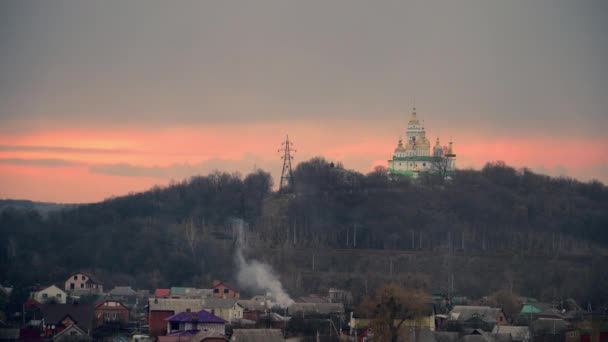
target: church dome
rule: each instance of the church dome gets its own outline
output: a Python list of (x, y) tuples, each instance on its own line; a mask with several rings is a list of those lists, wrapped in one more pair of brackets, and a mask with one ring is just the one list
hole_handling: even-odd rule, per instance
[(399, 139), (398, 145), (396, 149), (395, 148), (395, 153), (400, 152), (405, 152), (406, 149), (404, 148), (402, 140), (403, 139)]

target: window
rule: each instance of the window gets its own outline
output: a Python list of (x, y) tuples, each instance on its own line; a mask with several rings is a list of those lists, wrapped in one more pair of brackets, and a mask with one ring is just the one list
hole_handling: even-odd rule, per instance
[(43, 299), (47, 299), (48, 298), (48, 294), (47, 293), (43, 293), (42, 296)]
[(217, 289), (214, 289), (214, 293), (219, 293), (219, 289), (215, 288)]
[(75, 280), (77, 280), (77, 275), (74, 275), (73, 278)]
[(223, 294), (228, 294), (229, 293), (229, 289), (227, 288), (225, 288), (223, 292), (225, 293)]
[(84, 280), (87, 278), (83, 275), (82, 277), (81, 275), (81, 279)]
[(60, 293), (59, 293), (55, 296), (58, 298), (62, 298), (62, 294)]
[(75, 288), (75, 284), (74, 283), (70, 283), (70, 289), (74, 289)]
[(170, 322), (171, 331), (178, 330), (179, 330), (179, 322)]
[(79, 333), (76, 331), (70, 331), (70, 335), (73, 336), (75, 336)]
[(84, 284), (82, 282), (80, 285), (81, 288), (84, 288)]

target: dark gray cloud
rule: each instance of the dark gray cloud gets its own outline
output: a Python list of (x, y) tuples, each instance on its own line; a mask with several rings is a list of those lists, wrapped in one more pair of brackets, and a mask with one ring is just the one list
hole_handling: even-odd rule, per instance
[(405, 1), (325, 0), (297, 1), (268, 0), (239, 2), (223, 1), (188, 1), (172, 2), (148, 0), (120, 1), (55, 1), (11, 0), (0, 3), (0, 109), (3, 130), (86, 125), (141, 125), (161, 127), (172, 124), (202, 124), (214, 121), (241, 123), (288, 118), (320, 120), (329, 117), (350, 120), (384, 120), (394, 122), (405, 117), (414, 99), (431, 124), (443, 131), (477, 129), (518, 134), (603, 135), (608, 122), (608, 68), (606, 64), (608, 53), (608, 2), (597, 0), (486, 1), (482, 0), (447, 1), (419, 0)]
[(13, 158), (0, 158), (0, 164), (18, 165), (27, 166), (32, 166), (55, 167), (79, 166), (84, 165), (80, 162), (73, 161), (61, 159), (41, 158), (35, 159)]

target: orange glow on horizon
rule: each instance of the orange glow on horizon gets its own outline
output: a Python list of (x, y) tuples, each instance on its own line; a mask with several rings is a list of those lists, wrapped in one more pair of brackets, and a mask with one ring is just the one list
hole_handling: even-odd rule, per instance
[[(284, 123), (171, 127), (161, 129), (77, 130), (40, 131), (27, 134), (0, 137), (0, 145), (5, 147), (0, 153), (0, 159), (5, 160), (0, 166), (0, 198), (25, 198), (44, 201), (77, 202), (98, 201), (109, 196), (144, 190), (155, 184), (166, 184), (170, 178), (171, 167), (178, 168), (217, 159), (215, 166), (232, 172), (234, 167), (243, 174), (249, 172), (254, 164), (269, 169), (277, 181), (280, 164), (278, 149), (288, 126), (290, 138), (298, 151), (295, 155), (296, 163), (319, 155), (331, 160), (344, 162), (345, 167), (368, 173), (375, 165), (385, 165), (396, 145), (400, 129), (377, 123), (329, 121), (322, 124), (316, 120)], [(594, 177), (607, 182), (608, 175), (592, 173), (608, 165), (608, 139), (599, 142), (577, 138), (537, 137), (513, 138), (505, 136), (493, 137), (473, 132), (459, 132), (459, 137), (453, 138), (458, 168), (480, 168), (487, 162), (501, 160), (515, 167), (543, 168), (548, 171), (564, 167), (570, 176), (586, 179)], [(148, 175), (113, 175), (90, 171), (94, 165), (126, 164), (138, 167), (157, 167), (170, 169), (165, 173)], [(70, 166), (47, 166), (43, 162), (49, 159), (70, 161)], [(24, 163), (20, 165), (10, 160), (41, 160), (40, 165)], [(33, 148), (11, 150), (10, 146), (29, 146)], [(34, 146), (45, 146), (41, 150)], [(444, 138), (441, 144), (448, 144)]]

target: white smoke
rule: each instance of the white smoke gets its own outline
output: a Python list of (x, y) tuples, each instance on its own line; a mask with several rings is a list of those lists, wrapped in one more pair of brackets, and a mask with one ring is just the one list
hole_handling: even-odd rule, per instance
[(243, 253), (245, 246), (245, 237), (244, 222), (238, 218), (233, 221), (233, 227), (236, 231), (237, 239), (235, 258), (235, 262), (238, 270), (237, 276), (237, 280), (240, 286), (252, 289), (258, 291), (264, 291), (272, 297), (278, 306), (283, 308), (287, 307), (294, 302), (286, 292), (278, 278), (274, 273), (270, 265), (254, 260), (245, 260)]

